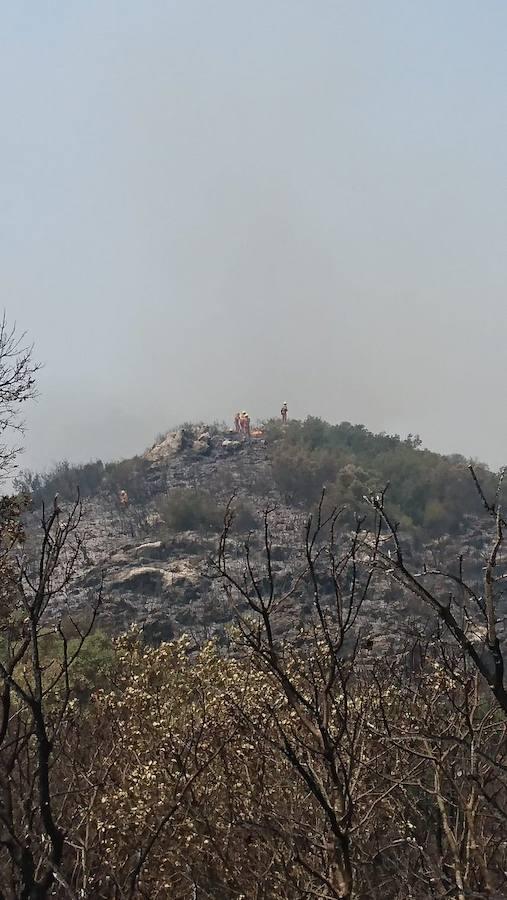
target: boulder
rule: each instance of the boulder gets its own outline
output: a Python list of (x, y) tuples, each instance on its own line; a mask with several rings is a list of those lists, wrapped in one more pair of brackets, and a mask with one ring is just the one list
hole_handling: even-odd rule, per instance
[(210, 444), (207, 442), (199, 440), (195, 440), (192, 445), (192, 451), (195, 455), (202, 456), (207, 455), (210, 451)]
[(165, 577), (166, 573), (161, 569), (150, 566), (137, 566), (115, 574), (110, 583), (111, 590), (133, 590), (145, 593), (159, 593), (165, 585)]
[(174, 584), (183, 581), (189, 581), (196, 584), (200, 579), (200, 575), (198, 569), (195, 564), (188, 560), (183, 559), (174, 562), (166, 573), (166, 583)]
[(144, 457), (151, 462), (159, 462), (175, 456), (183, 449), (187, 441), (187, 435), (184, 429), (180, 429), (175, 432), (169, 432), (163, 439), (144, 454)]
[(167, 551), (166, 545), (163, 541), (159, 540), (157, 541), (146, 542), (136, 547), (134, 551), (136, 556), (142, 559), (160, 559), (165, 558)]

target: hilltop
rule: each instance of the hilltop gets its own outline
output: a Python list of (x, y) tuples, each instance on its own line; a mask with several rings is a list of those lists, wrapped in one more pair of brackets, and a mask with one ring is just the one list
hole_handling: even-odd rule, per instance
[[(400, 523), (400, 533), (414, 560), (451, 568), (462, 553), (471, 576), (479, 579), (490, 536), (465, 457), (447, 457), (422, 449), (418, 438), (373, 434), (364, 427), (344, 423), (334, 426), (313, 418), (283, 426), (269, 421), (259, 437), (242, 439), (217, 426), (189, 425), (160, 436), (144, 454), (129, 460), (103, 464), (100, 460), (80, 467), (63, 463), (44, 476), (25, 473), (17, 487), (31, 493), (32, 511), (28, 517), (28, 534), (35, 534), (41, 505), (59, 495), (60, 503), (72, 502), (78, 484), (83, 500), (83, 524), (87, 535), (86, 548), (66, 601), (74, 610), (86, 609), (87, 594), (104, 580), (103, 627), (118, 633), (135, 621), (142, 624), (147, 639), (156, 641), (184, 631), (219, 634), (231, 617), (209, 569), (208, 558), (215, 552), (227, 502), (234, 496), (235, 517), (233, 550), (241, 560), (247, 535), (261, 560), (257, 536), (266, 504), (271, 508), (273, 569), (281, 583), (297, 569), (305, 520), (326, 486), (326, 504), (342, 506), (341, 526), (345, 535), (364, 512), (364, 496), (390, 485), (387, 495), (392, 517)], [(380, 580), (368, 608), (363, 609), (360, 625), (378, 635), (386, 628), (395, 629), (402, 609), (415, 614), (408, 601)], [(493, 490), (496, 478), (485, 466), (476, 467), (486, 490)], [(292, 628), (305, 614), (304, 602), (286, 625)]]

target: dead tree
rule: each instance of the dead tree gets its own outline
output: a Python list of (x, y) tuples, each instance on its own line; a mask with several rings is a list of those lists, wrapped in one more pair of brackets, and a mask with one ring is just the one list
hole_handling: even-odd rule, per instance
[[(375, 567), (364, 561), (361, 545), (362, 521), (358, 521), (352, 537), (343, 545), (337, 534), (341, 511), (335, 508), (325, 514), (323, 493), (316, 516), (309, 519), (305, 529), (302, 566), (285, 589), (278, 584), (272, 561), (271, 518), (275, 510), (269, 507), (264, 513), (261, 561), (255, 560), (250, 540), (246, 542), (244, 559), (239, 565), (230, 552), (230, 537), (234, 511), (229, 503), (217, 558), (212, 565), (236, 614), (242, 646), (248, 650), (253, 663), (270, 676), (279, 699), (265, 702), (277, 749), (288, 760), (298, 780), (304, 784), (321, 826), (296, 834), (293, 825), (287, 828), (287, 877), (293, 869), (305, 871), (311, 885), (303, 895), (349, 900), (353, 892), (354, 870), (351, 852), (351, 837), (357, 824), (356, 813), (367, 817), (367, 807), (379, 803), (386, 785), (379, 778), (359, 800), (364, 762), (365, 725), (369, 696), (358, 687), (355, 661), (358, 651), (357, 617), (369, 591)], [(312, 599), (312, 613), (299, 631), (286, 638), (281, 630), (284, 616), (294, 618), (294, 606), (308, 594)], [(275, 834), (283, 840), (283, 830), (278, 823)]]
[(9, 327), (5, 314), (0, 320), (0, 480), (10, 474), (20, 446), (12, 445), (7, 441), (8, 432), (21, 433), (24, 428), (19, 414), (21, 406), (35, 395), (35, 377), (39, 367), (33, 360), (32, 347), (26, 344), (24, 334), (17, 336), (15, 327)]
[(410, 896), (417, 898), (453, 896), (460, 899), (504, 896), (506, 882), (506, 848), (505, 844), (507, 784), (506, 722), (484, 694), (480, 676), (468, 655), (455, 645), (442, 625), (439, 635), (428, 640), (422, 666), (416, 671), (400, 665), (397, 659), (387, 661), (383, 685), (377, 684), (377, 709), (371, 720), (371, 732), (378, 728), (378, 735), (401, 771), (408, 772), (416, 762), (419, 766), (392, 797), (392, 817), (382, 831), (380, 848), (376, 853), (376, 866), (385, 887), (398, 881), (404, 870), (406, 883), (410, 885)]
[(53, 779), (53, 766), (72, 718), (72, 668), (94, 624), (101, 600), (100, 589), (92, 602), (88, 621), (84, 627), (67, 615), (73, 640), (71, 644), (66, 628), (62, 628), (60, 608), (82, 549), (80, 499), (76, 501), (68, 513), (61, 512), (56, 498), (53, 509), (42, 514), (40, 551), (34, 564), (29, 561), (22, 543), (13, 548), (8, 563), (5, 559), (1, 577), (8, 588), (9, 602), (5, 609), (1, 628), (2, 648), (0, 663), (1, 704), (0, 711), (0, 871), (2, 875), (0, 897), (27, 900), (42, 900), (50, 895), (55, 882), (59, 882), (68, 897), (73, 896), (61, 869), (65, 850), (66, 834), (59, 821), (65, 799)]
[[(406, 590), (420, 599), (424, 607), (432, 610), (460, 648), (468, 657), (488, 688), (503, 713), (507, 715), (507, 686), (505, 682), (505, 664), (503, 652), (497, 632), (497, 615), (495, 601), (495, 571), (507, 524), (500, 511), (499, 496), (504, 474), (500, 476), (494, 501), (490, 503), (486, 498), (474, 470), (470, 467), (471, 473), (485, 508), (495, 522), (495, 532), (484, 570), (484, 587), (482, 596), (464, 578), (462, 556), (458, 561), (457, 571), (453, 573), (436, 568), (431, 570), (424, 566), (422, 572), (414, 573), (406, 563), (397, 523), (391, 519), (386, 503), (386, 489), (366, 499), (375, 513), (375, 530), (373, 538), (368, 534), (362, 543), (365, 549), (386, 574)], [(429, 578), (439, 580), (446, 586), (441, 592), (432, 588)], [(478, 629), (483, 629), (484, 638), (479, 640)]]

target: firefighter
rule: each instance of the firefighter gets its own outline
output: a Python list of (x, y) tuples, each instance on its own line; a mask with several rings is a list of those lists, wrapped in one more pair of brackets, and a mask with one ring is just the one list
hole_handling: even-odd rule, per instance
[(240, 418), (240, 432), (244, 435), (250, 436), (250, 418), (246, 411), (242, 411)]

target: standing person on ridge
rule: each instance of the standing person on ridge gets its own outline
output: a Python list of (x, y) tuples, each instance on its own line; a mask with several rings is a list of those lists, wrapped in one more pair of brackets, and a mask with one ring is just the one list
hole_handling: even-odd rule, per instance
[(250, 436), (250, 418), (246, 411), (242, 411), (240, 418), (240, 429), (241, 433), (245, 435)]
[(283, 407), (282, 405), (281, 412), (282, 424), (287, 424), (288, 411), (288, 407), (286, 402), (284, 402)]
[(236, 434), (240, 432), (241, 428), (240, 424), (241, 416), (239, 412), (235, 413), (234, 421)]

